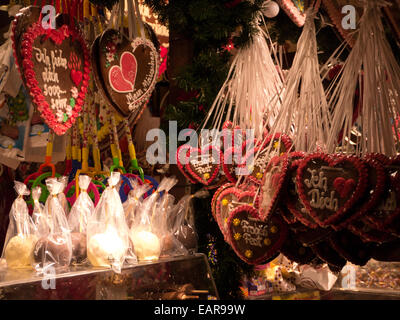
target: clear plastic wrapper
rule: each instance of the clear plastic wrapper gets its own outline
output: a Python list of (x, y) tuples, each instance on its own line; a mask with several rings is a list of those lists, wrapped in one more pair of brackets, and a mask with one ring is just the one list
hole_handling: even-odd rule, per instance
[(108, 180), (108, 186), (102, 194), (99, 202), (94, 212), (88, 219), (87, 232), (87, 253), (90, 263), (95, 267), (106, 267), (111, 268), (116, 272), (120, 273), (128, 251), (129, 245), (129, 230), (126, 221), (123, 206), (119, 195), (116, 188), (120, 180), (120, 172), (113, 172)]
[(41, 194), (42, 191), (40, 186), (36, 186), (38, 187), (33, 188), (31, 194), (32, 194), (32, 198), (34, 202), (33, 207), (33, 214), (32, 212), (33, 221), (36, 227), (38, 237), (43, 237), (48, 235), (50, 231), (49, 221), (45, 213), (45, 209), (43, 204), (39, 201)]
[(67, 176), (63, 176), (58, 178), (58, 181), (62, 183), (63, 186), (62, 189), (58, 195), (58, 198), (64, 210), (66, 216), (68, 216), (70, 211), (69, 207), (69, 203), (64, 192), (68, 184), (68, 178)]
[(25, 184), (15, 181), (14, 187), (18, 195), (17, 198), (12, 205), (9, 215), (9, 224), (3, 249), (2, 257), (6, 262), (8, 268), (13, 269), (17, 269), (32, 268), (33, 264), (33, 253), (35, 244), (37, 240), (37, 235), (35, 226), (29, 214), (28, 208), (23, 196), (29, 195), (30, 193)]
[(59, 200), (58, 196), (64, 188), (63, 183), (54, 178), (48, 178), (46, 181), (46, 185), (50, 193), (50, 194), (45, 203), (45, 216), (47, 216), (49, 224), (49, 233), (47, 236), (43, 236), (37, 241), (34, 252), (35, 267), (37, 272), (50, 267), (57, 268), (61, 268), (69, 266), (71, 259), (72, 253), (71, 234), (69, 228), (67, 219), (62, 205)]
[[(169, 190), (175, 185), (177, 181), (175, 177), (170, 178), (164, 178), (159, 185), (159, 186), (154, 194), (144, 200), (135, 221), (130, 230), (129, 234), (132, 242), (134, 253), (139, 261), (151, 261), (158, 260), (160, 256), (163, 236), (162, 232), (164, 222), (162, 214), (157, 212), (157, 206), (162, 205), (162, 199)], [(165, 198), (171, 200), (172, 199), (169, 197)]]
[(72, 251), (72, 263), (81, 263), (85, 261), (87, 256), (87, 242), (86, 237), (87, 225), (89, 217), (93, 214), (95, 208), (94, 204), (89, 195), (87, 191), (91, 180), (90, 176), (83, 175), (79, 175), (79, 183), (80, 193), (77, 199), (71, 209), (70, 213), (68, 217), (68, 223), (71, 231)]
[(195, 198), (201, 198), (209, 196), (209, 192), (205, 190), (201, 190), (193, 195), (184, 196), (178, 203), (175, 207), (172, 214), (169, 220), (170, 228), (172, 233), (179, 242), (191, 253), (197, 252), (198, 238), (194, 222), (194, 211), (192, 199)]

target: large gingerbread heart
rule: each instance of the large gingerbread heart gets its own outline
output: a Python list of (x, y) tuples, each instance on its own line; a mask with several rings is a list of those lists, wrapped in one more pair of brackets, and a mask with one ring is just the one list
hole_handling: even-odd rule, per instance
[(189, 158), (187, 164), (186, 162), (185, 168), (190, 175), (199, 182), (207, 186), (211, 185), (214, 181), (218, 178), (221, 166), (222, 158), (222, 154), (220, 150), (212, 145), (207, 146), (202, 148), (203, 149), (190, 147), (187, 154)]
[(228, 220), (229, 232), (229, 240), (232, 247), (236, 254), (245, 262), (252, 265), (258, 265), (266, 262), (277, 254), (285, 241), (287, 236), (287, 227), (280, 218), (274, 215), (266, 221), (260, 220), (258, 216), (257, 211), (253, 206), (245, 205), (235, 209)]
[(88, 87), (90, 68), (89, 52), (83, 38), (78, 34), (76, 30), (67, 25), (63, 25), (56, 29), (44, 29), (39, 21), (27, 29), (22, 41), (22, 49), (23, 59), (22, 66), (25, 77), (25, 81), (33, 102), (37, 107), (42, 117), (57, 135), (63, 135), (75, 122), (82, 108)]
[(218, 224), (220, 229), (224, 236), (227, 241), (228, 237), (228, 227), (227, 222), (230, 215), (236, 208), (245, 205), (249, 205), (257, 208), (258, 204), (258, 200), (256, 196), (256, 192), (252, 190), (245, 191), (239, 187), (232, 187), (228, 188), (221, 192), (216, 201), (216, 220)]
[(353, 206), (358, 202), (365, 192), (367, 185), (367, 175), (368, 171), (363, 163), (359, 158), (351, 156), (343, 156), (331, 157), (325, 154), (317, 153), (306, 157), (299, 166), (296, 181), (299, 195), (303, 203), (314, 220), (322, 227), (326, 227), (339, 221), (341, 221), (352, 213)]
[(108, 29), (99, 37), (97, 51), (92, 53), (98, 55), (99, 69), (98, 67), (99, 74), (95, 78), (98, 87), (102, 87), (106, 95), (105, 97), (117, 111), (123, 115), (132, 118), (132, 114), (139, 116), (145, 104), (150, 97), (154, 89), (158, 75), (159, 65), (159, 53), (151, 41), (144, 38), (136, 38), (131, 41), (123, 34), (113, 29)]
[(260, 197), (260, 218), (264, 220), (273, 213), (276, 208), (282, 191), (287, 179), (286, 178), (287, 176), (289, 163), (287, 154), (280, 156), (276, 156), (271, 159), (268, 164), (265, 170), (261, 186)]

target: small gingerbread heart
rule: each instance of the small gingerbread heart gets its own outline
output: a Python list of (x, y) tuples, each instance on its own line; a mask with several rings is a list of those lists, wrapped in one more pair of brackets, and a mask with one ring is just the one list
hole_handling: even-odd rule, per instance
[(218, 178), (221, 166), (222, 160), (222, 154), (220, 150), (216, 147), (212, 145), (207, 146), (202, 148), (203, 149), (190, 147), (187, 154), (189, 158), (185, 168), (190, 175), (199, 182), (207, 186), (211, 185), (214, 181)]
[(221, 231), (224, 235), (225, 239), (228, 239), (228, 227), (227, 222), (230, 215), (237, 207), (245, 205), (249, 205), (258, 208), (258, 201), (255, 191), (243, 191), (240, 187), (234, 187), (228, 188), (221, 192), (216, 201), (216, 220), (219, 226)]
[(248, 205), (244, 205), (235, 209), (228, 220), (229, 232), (229, 240), (232, 247), (236, 254), (245, 262), (252, 265), (258, 265), (264, 263), (275, 256), (278, 253), (286, 239), (288, 230), (286, 224), (276, 215), (271, 216), (266, 222), (259, 219), (257, 209)]

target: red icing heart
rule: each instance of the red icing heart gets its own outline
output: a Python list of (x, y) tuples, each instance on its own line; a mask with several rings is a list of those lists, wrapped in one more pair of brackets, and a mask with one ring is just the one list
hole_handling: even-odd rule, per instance
[(272, 215), (267, 221), (260, 220), (257, 213), (257, 209), (248, 205), (244, 205), (235, 209), (231, 214), (228, 220), (228, 224), (229, 232), (228, 236), (229, 242), (238, 257), (247, 263), (253, 265), (259, 265), (267, 262), (276, 257), (285, 241), (287, 237), (288, 231), (287, 225), (276, 215)]
[(264, 220), (271, 215), (276, 208), (287, 176), (289, 163), (287, 154), (280, 156), (276, 156), (271, 159), (268, 164), (265, 170), (261, 185), (260, 204), (260, 218)]
[(220, 229), (224, 236), (226, 241), (228, 241), (228, 228), (227, 221), (229, 217), (231, 212), (238, 207), (242, 205), (250, 205), (256, 208), (258, 207), (258, 201), (255, 191), (246, 191), (240, 187), (232, 187), (228, 188), (221, 192), (216, 200), (216, 215), (215, 217)]
[(114, 66), (110, 68), (109, 73), (109, 79), (110, 85), (114, 91), (121, 93), (127, 93), (132, 92), (134, 88), (131, 82), (128, 81), (124, 78), (122, 69), (118, 66)]
[[(90, 67), (89, 52), (84, 40), (74, 29), (67, 25), (63, 25), (56, 30), (46, 29), (45, 30), (39, 22), (32, 25), (23, 36), (22, 45), (23, 62), (22, 66), (25, 77), (26, 85), (32, 98), (33, 102), (50, 128), (58, 135), (63, 135), (75, 122), (82, 108), (86, 94), (89, 80)], [(75, 73), (80, 72), (83, 74), (82, 84), (74, 98), (74, 104), (70, 105), (72, 97), (72, 90), (75, 84), (71, 77), (71, 72), (69, 66), (78, 61), (79, 68), (74, 68)], [(46, 64), (50, 65), (52, 72), (43, 72)], [(56, 59), (49, 59), (50, 52), (53, 52)], [(44, 52), (45, 47), (48, 50)]]
[(83, 76), (82, 72), (78, 70), (72, 69), (71, 72), (71, 78), (74, 83), (76, 87), (78, 87), (82, 80)]
[[(364, 164), (358, 157), (350, 156), (337, 156), (333, 157), (320, 153), (316, 153), (308, 156), (302, 161), (298, 168), (296, 181), (299, 195), (303, 203), (314, 220), (322, 227), (326, 227), (343, 220), (351, 216), (353, 208), (364, 194), (367, 186), (367, 170)], [(355, 180), (356, 186), (351, 193), (342, 198), (337, 191), (333, 182), (340, 177), (346, 180), (351, 179)]]
[(340, 194), (341, 198), (345, 198), (354, 190), (355, 186), (355, 181), (352, 179), (345, 180), (345, 179), (341, 177), (337, 177), (334, 182), (334, 186), (337, 192)]

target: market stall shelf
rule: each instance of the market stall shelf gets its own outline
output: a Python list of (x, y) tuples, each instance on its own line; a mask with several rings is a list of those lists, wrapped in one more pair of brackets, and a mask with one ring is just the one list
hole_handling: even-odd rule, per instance
[(72, 267), (65, 272), (56, 274), (48, 273), (44, 276), (37, 276), (34, 271), (20, 270), (8, 270), (0, 272), (0, 299), (59, 300), (63, 299), (76, 300), (201, 300), (214, 300), (219, 298), (206, 256), (202, 254), (164, 259), (149, 263), (140, 263), (136, 265), (123, 268), (121, 274), (116, 274), (110, 269), (86, 267)]

